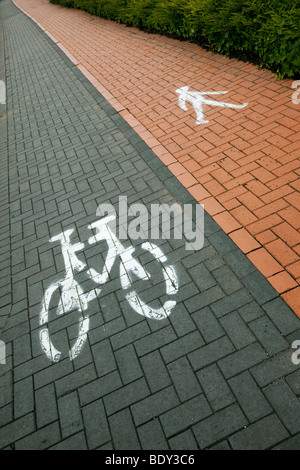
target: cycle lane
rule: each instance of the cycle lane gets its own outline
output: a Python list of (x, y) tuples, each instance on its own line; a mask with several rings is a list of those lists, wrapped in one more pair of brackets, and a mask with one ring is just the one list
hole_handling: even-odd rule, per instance
[[(300, 315), (299, 258), (299, 229), (300, 225), (299, 202), (299, 105), (292, 99), (297, 82), (286, 80), (278, 82), (269, 71), (258, 70), (254, 66), (208, 53), (195, 45), (144, 33), (78, 11), (50, 4), (47, 0), (17, 0), (17, 4), (38, 21), (120, 113), (132, 126), (196, 199), (205, 205), (207, 211), (263, 274), (298, 316)], [(243, 111), (235, 112), (225, 109), (205, 107), (205, 113), (210, 122), (196, 127), (193, 106), (183, 113), (177, 102), (176, 89), (189, 85), (192, 92), (221, 91), (228, 91), (228, 102), (238, 104), (247, 101), (248, 105)]]
[[(87, 341), (77, 357), (70, 361), (67, 352), (78, 336), (78, 311), (58, 316), (54, 310), (48, 325), (53, 343), (64, 352), (57, 364), (46, 357), (40, 342), (42, 300), (47, 288), (66, 274), (60, 243), (50, 243), (50, 239), (74, 228), (72, 244), (82, 244), (78, 256), (81, 263), (98, 271), (105, 258), (106, 248), (104, 243), (89, 244), (90, 231), (87, 227), (96, 221), (98, 204), (109, 203), (116, 207), (120, 196), (126, 195), (130, 204), (142, 202), (147, 207), (156, 202), (168, 204), (197, 204), (193, 198), (135, 132), (56, 46), (21, 12), (6, 0), (0, 6), (6, 50), (7, 106), (11, 236), (12, 304), (6, 299), (3, 306), (12, 306), (0, 338), (6, 345), (6, 364), (0, 364), (0, 384), (1, 448), (46, 448), (157, 449), (250, 448), (299, 447), (300, 414), (298, 397), (299, 365), (293, 363), (291, 343), (299, 338), (299, 321), (264, 278), (209, 215), (205, 214), (205, 243), (203, 248), (195, 252), (186, 251), (185, 240), (161, 240), (157, 243), (178, 276), (178, 290), (175, 295), (176, 306), (168, 317), (159, 322), (139, 315), (126, 300), (118, 266), (112, 268), (109, 279), (100, 295), (89, 302), (86, 314), (90, 322)], [(154, 259), (137, 243), (138, 260), (152, 273), (152, 280), (136, 280), (135, 287), (146, 302), (153, 306), (166, 300), (165, 282)], [(86, 294), (95, 290), (95, 283), (80, 269), (73, 275)], [(53, 308), (59, 304), (59, 294), (54, 300)]]

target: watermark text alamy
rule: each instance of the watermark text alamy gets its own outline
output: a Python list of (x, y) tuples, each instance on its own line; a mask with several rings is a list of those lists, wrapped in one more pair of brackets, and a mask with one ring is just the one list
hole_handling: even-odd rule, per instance
[(102, 217), (107, 214), (114, 216), (110, 224), (110, 228), (116, 235), (118, 227), (118, 238), (121, 240), (133, 239), (131, 240), (145, 240), (172, 239), (172, 233), (175, 240), (187, 239), (185, 246), (186, 250), (200, 250), (204, 244), (204, 206), (197, 204), (185, 204), (182, 206), (177, 203), (171, 205), (165, 204), (150, 204), (150, 211), (143, 203), (135, 203), (129, 206), (127, 196), (119, 196), (118, 210), (110, 203), (99, 204), (97, 211), (97, 216)]

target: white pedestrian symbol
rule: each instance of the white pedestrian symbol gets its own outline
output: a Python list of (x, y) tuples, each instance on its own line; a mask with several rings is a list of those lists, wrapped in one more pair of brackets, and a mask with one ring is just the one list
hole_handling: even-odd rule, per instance
[(188, 109), (186, 103), (189, 102), (192, 104), (196, 112), (197, 118), (196, 125), (208, 123), (209, 121), (205, 120), (203, 109), (203, 105), (206, 104), (212, 106), (216, 106), (229, 108), (234, 109), (241, 109), (245, 107), (249, 103), (245, 103), (241, 105), (238, 105), (212, 100), (205, 98), (206, 95), (216, 95), (227, 94), (227, 91), (220, 91), (212, 92), (214, 91), (206, 92), (190, 92), (188, 86), (185, 86), (175, 91), (179, 94), (179, 105), (182, 110), (187, 111)]

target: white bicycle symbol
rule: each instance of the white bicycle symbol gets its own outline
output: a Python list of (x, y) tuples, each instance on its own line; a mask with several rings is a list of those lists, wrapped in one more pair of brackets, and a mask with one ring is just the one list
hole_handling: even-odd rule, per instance
[[(89, 328), (89, 318), (86, 313), (90, 301), (98, 297), (102, 290), (97, 287), (86, 294), (80, 285), (74, 278), (74, 274), (82, 271), (88, 266), (77, 258), (76, 253), (83, 250), (85, 244), (81, 243), (72, 244), (70, 239), (75, 229), (70, 229), (52, 238), (50, 242), (60, 241), (66, 272), (65, 278), (54, 282), (46, 289), (42, 304), (42, 309), (40, 315), (40, 340), (42, 348), (48, 358), (54, 362), (58, 362), (62, 354), (51, 341), (48, 327), (50, 302), (54, 293), (60, 289), (60, 299), (55, 314), (60, 315), (76, 310), (80, 313), (79, 328), (77, 339), (69, 351), (69, 360), (74, 360), (80, 353), (86, 341)], [(132, 256), (135, 249), (133, 246), (125, 248), (108, 225), (116, 216), (110, 215), (90, 225), (87, 229), (96, 229), (96, 233), (87, 241), (91, 245), (103, 240), (107, 242), (108, 250), (102, 274), (91, 268), (87, 272), (89, 278), (99, 285), (105, 284), (109, 279), (109, 275), (117, 257), (120, 257), (120, 276), (121, 286), (126, 292), (126, 299), (134, 311), (147, 318), (157, 320), (162, 320), (168, 317), (177, 302), (173, 300), (168, 300), (159, 308), (152, 308), (144, 302), (132, 287), (135, 277), (141, 280), (149, 280), (151, 276), (137, 260)], [(149, 242), (142, 243), (142, 249), (149, 252), (160, 262), (165, 283), (167, 295), (175, 295), (178, 291), (178, 281), (176, 273), (173, 267), (165, 264), (167, 259), (159, 247)]]

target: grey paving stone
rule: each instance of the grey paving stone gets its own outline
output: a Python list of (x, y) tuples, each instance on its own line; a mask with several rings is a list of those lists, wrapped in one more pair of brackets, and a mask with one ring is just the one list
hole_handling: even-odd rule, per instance
[(159, 351), (154, 351), (154, 352), (142, 357), (140, 360), (146, 379), (152, 393), (154, 393), (172, 384), (170, 376), (164, 362), (161, 357)]
[(30, 334), (25, 334), (27, 335), (20, 336), (14, 340), (13, 344), (14, 356), (14, 365), (16, 366), (25, 362), (31, 359), (32, 358), (31, 345), (31, 339)]
[(286, 377), (286, 381), (293, 391), (294, 391), (295, 395), (299, 397), (300, 395), (300, 372), (299, 370), (292, 373)]
[(209, 306), (197, 312), (195, 312), (192, 317), (205, 341), (207, 343), (211, 342), (225, 335), (225, 333), (219, 321), (218, 322)]
[[(12, 284), (12, 293), (14, 301), (17, 302), (27, 298), (27, 288), (25, 279), (20, 281)], [(0, 307), (4, 306), (11, 302), (11, 298), (9, 294), (0, 299)]]
[(0, 375), (0, 408), (1, 408), (9, 404), (13, 401), (13, 379), (12, 370)]
[(105, 396), (118, 389), (122, 387), (122, 382), (118, 371), (113, 371), (113, 372), (79, 388), (79, 393), (80, 401), (81, 405), (85, 405)]
[(114, 293), (113, 293), (103, 297), (101, 299), (101, 305), (102, 313), (104, 317), (106, 323), (122, 315), (122, 312), (119, 304)]
[[(27, 318), (26, 321), (23, 321), (25, 313), (26, 312), (23, 312), (17, 315), (19, 316), (13, 318), (15, 319), (9, 318), (6, 324), (6, 328), (5, 332), (2, 333), (2, 340), (6, 343), (7, 343), (16, 339), (23, 334), (29, 332), (29, 323)], [(17, 325), (12, 325), (15, 320), (16, 324)]]
[(177, 434), (192, 426), (196, 421), (202, 420), (213, 413), (210, 408), (208, 403), (203, 394), (202, 394), (184, 403), (179, 406), (174, 408), (161, 416), (161, 422), (165, 433), (168, 438)]
[(189, 270), (189, 273), (200, 291), (203, 291), (208, 289), (216, 285), (216, 281), (214, 278), (203, 264), (200, 264), (195, 266)]
[(224, 257), (229, 266), (230, 266), (236, 275), (241, 279), (242, 279), (247, 276), (256, 271), (255, 267), (254, 266), (244, 255), (241, 251), (239, 251), (235, 250), (225, 254)]
[(208, 450), (215, 451), (225, 451), (232, 450), (232, 449), (226, 440), (225, 440), (209, 448)]
[(294, 372), (300, 368), (299, 365), (297, 366), (292, 363), (292, 351), (293, 350), (289, 349), (271, 358), (264, 362), (258, 364), (249, 370), (261, 388), (275, 381), (276, 380), (288, 375), (293, 372)]
[(221, 373), (217, 365), (214, 364), (200, 370), (197, 374), (197, 376), (202, 387), (206, 397), (211, 407), (215, 412), (235, 402), (235, 398), (231, 391), (229, 386), (224, 378)]
[(118, 369), (121, 377), (124, 384), (134, 381), (143, 376), (143, 373), (136, 353), (133, 345), (129, 345), (125, 347), (116, 351), (116, 360), (118, 365)]
[(107, 450), (112, 451), (114, 450), (114, 449), (112, 441), (110, 441), (108, 442), (102, 446), (97, 449), (98, 450), (109, 451)]
[(247, 289), (243, 289), (229, 295), (225, 296), (220, 300), (212, 304), (211, 307), (213, 311), (217, 318), (219, 318), (238, 309), (243, 306), (251, 302), (252, 298), (250, 294), (245, 290)]
[(229, 295), (233, 293), (242, 289), (243, 285), (238, 278), (228, 266), (221, 266), (220, 268), (214, 269), (212, 273), (217, 282), (225, 293)]
[(1, 449), (11, 444), (12, 444), (26, 436), (31, 434), (35, 431), (34, 414), (30, 413), (8, 424), (1, 429), (0, 444)]
[(264, 389), (264, 393), (267, 398), (273, 407), (276, 413), (279, 417), (288, 430), (293, 434), (299, 433), (300, 427), (299, 419), (300, 417), (300, 403), (298, 397), (296, 397), (292, 390), (287, 384), (284, 379), (269, 386)]
[(111, 372), (117, 368), (115, 357), (110, 343), (109, 339), (100, 342), (92, 346), (92, 353), (98, 376), (98, 378)]
[(150, 395), (149, 389), (143, 377), (135, 382), (133, 382), (125, 386), (121, 389), (111, 393), (104, 398), (104, 402), (107, 413), (109, 415), (113, 414), (126, 407), (130, 406), (146, 397)]
[(86, 406), (82, 409), (86, 438), (87, 436), (88, 448), (91, 450), (95, 449), (109, 441), (111, 437), (108, 423), (106, 417), (104, 406), (102, 400), (98, 400)]
[(66, 359), (56, 364), (54, 364), (49, 367), (49, 359), (45, 360), (44, 356), (40, 356), (28, 362), (23, 366), (24, 370), (26, 365), (28, 368), (28, 372), (23, 370), (22, 369), (23, 374), (21, 376), (21, 369), (20, 372), (21, 377), (29, 375), (34, 374), (34, 385), (35, 389), (40, 388), (61, 378), (73, 372), (73, 368), (72, 365), (68, 359)]
[(209, 260), (216, 256), (218, 259), (221, 258), (216, 250), (210, 245), (206, 246), (204, 246), (204, 248), (198, 252), (196, 253), (189, 254), (185, 257), (183, 258), (182, 262), (186, 269), (188, 270), (194, 266), (198, 266), (197, 265)]
[(277, 327), (282, 334), (287, 335), (299, 329), (299, 320), (287, 305), (279, 299), (275, 299), (267, 303), (264, 308), (270, 318)]
[(170, 321), (178, 337), (184, 336), (190, 333), (195, 330), (196, 330), (196, 326), (191, 316), (186, 309), (182, 303), (178, 303), (174, 312), (169, 318)]
[(167, 345), (161, 348), (161, 353), (165, 362), (168, 363), (188, 354), (188, 353), (197, 349), (204, 345), (204, 342), (199, 332), (195, 331), (183, 337), (178, 339)]
[(140, 450), (141, 448), (138, 437), (137, 433), (136, 428), (133, 422), (132, 417), (128, 408), (127, 408), (109, 417), (109, 423), (113, 441), (114, 443), (114, 448), (117, 450), (124, 450), (128, 451), (133, 450)]
[(266, 450), (272, 448), (277, 443), (289, 437), (289, 434), (277, 416), (271, 415), (253, 424), (229, 438), (229, 442), (234, 450)]
[(198, 445), (191, 430), (187, 430), (187, 431), (181, 433), (174, 437), (169, 439), (169, 444), (171, 449), (178, 450), (198, 450)]
[(249, 326), (264, 348), (270, 356), (274, 355), (288, 348), (289, 346), (288, 342), (284, 339), (280, 333), (266, 315), (250, 323)]
[(216, 303), (221, 299), (225, 297), (224, 293), (219, 286), (215, 286), (193, 297), (186, 300), (185, 303), (186, 307), (191, 314), (198, 310)]
[(64, 438), (68, 437), (73, 434), (83, 429), (83, 424), (81, 411), (79, 402), (77, 392), (73, 392), (58, 399), (57, 401), (59, 413), (62, 436)]
[(82, 431), (66, 439), (62, 440), (57, 444), (51, 447), (50, 446), (50, 450), (63, 451), (70, 450), (77, 451), (84, 450), (88, 450), (88, 449), (84, 432)]
[(37, 423), (37, 427), (41, 428), (53, 422), (54, 421), (58, 420), (57, 399), (55, 392), (55, 387), (53, 383), (38, 390), (35, 394), (35, 406)]
[(16, 450), (30, 451), (31, 450), (43, 450), (47, 449), (57, 443), (61, 441), (61, 435), (59, 427), (58, 422), (49, 425), (40, 430), (35, 432), (28, 436), (16, 442), (15, 447)]
[[(291, 346), (292, 347), (294, 342), (298, 342), (300, 337), (300, 329), (298, 329), (286, 336), (284, 337)], [(296, 345), (296, 349), (295, 347), (292, 348), (296, 353), (297, 349), (298, 349)]]
[[(184, 302), (185, 305), (185, 301), (189, 300), (193, 297), (197, 295), (199, 291), (193, 282), (190, 283), (182, 286), (181, 287), (178, 293), (178, 302)], [(195, 299), (191, 302), (190, 307), (191, 308), (193, 308)]]
[(222, 231), (218, 231), (218, 232), (213, 234), (209, 236), (209, 239), (212, 244), (218, 251), (221, 255), (225, 255), (232, 252), (234, 253), (237, 251), (236, 246), (228, 236)]
[(12, 404), (10, 404), (1, 408), (0, 409), (0, 421), (2, 426), (4, 426), (7, 424), (8, 424), (13, 421), (13, 408)]
[(272, 450), (282, 450), (284, 451), (291, 450), (295, 451), (300, 449), (300, 434), (297, 434), (297, 435), (286, 440), (280, 444), (275, 446)]
[(177, 339), (173, 329), (169, 326), (163, 329), (151, 334), (146, 337), (139, 340), (135, 342), (135, 346), (138, 356), (140, 357), (147, 354), (172, 342)]
[(250, 373), (246, 371), (234, 377), (228, 381), (229, 386), (230, 386), (236, 398), (242, 409), (249, 421), (249, 422), (253, 422), (264, 417), (272, 412), (272, 409), (269, 403), (263, 393), (257, 385)]
[(163, 413), (178, 405), (180, 403), (177, 395), (173, 387), (168, 387), (140, 401), (132, 406), (131, 409), (134, 421), (137, 426), (149, 421), (158, 417)]
[(235, 350), (233, 346), (227, 337), (223, 337), (219, 339), (190, 353), (188, 357), (192, 366), (194, 370), (197, 370), (207, 366), (215, 362), (229, 354), (233, 353)]
[(155, 451), (164, 450), (168, 450), (169, 446), (165, 437), (161, 426), (158, 420), (155, 420), (143, 425), (138, 428), (138, 434), (141, 442), (141, 446), (143, 450), (150, 450)]
[(175, 361), (168, 365), (168, 370), (171, 377), (177, 393), (179, 397), (182, 402), (190, 399), (202, 393), (202, 391), (198, 381), (186, 357), (184, 357)]
[(259, 303), (264, 304), (274, 299), (278, 298), (278, 294), (261, 273), (256, 271), (243, 278), (243, 282), (246, 287), (249, 291)]
[(256, 338), (243, 320), (237, 312), (232, 312), (225, 316), (220, 318), (220, 323), (235, 347), (236, 349), (240, 349), (254, 342), (255, 342)]
[(238, 309), (238, 311), (241, 316), (246, 323), (248, 323), (264, 315), (265, 315), (265, 313), (259, 305), (259, 304), (254, 301)]
[(218, 362), (220, 368), (227, 379), (243, 371), (248, 369), (254, 365), (262, 362), (266, 358), (266, 354), (265, 352), (258, 343), (254, 343), (242, 349), (223, 359)]
[(19, 418), (33, 411), (34, 409), (34, 402), (33, 383), (32, 376), (18, 382), (14, 386), (14, 413), (16, 418)]
[(116, 333), (122, 331), (126, 326), (123, 318), (119, 317), (117, 318), (112, 320), (107, 323), (101, 325), (92, 329), (91, 330), (89, 334), (89, 341), (90, 345), (92, 345), (98, 343), (103, 340), (110, 337)]
[(75, 371), (70, 374), (56, 380), (55, 385), (57, 397), (59, 397), (65, 394), (78, 389), (83, 386), (94, 381), (97, 377), (95, 370), (94, 364), (89, 364), (84, 367), (79, 369)]
[(237, 405), (234, 404), (210, 416), (194, 426), (193, 427), (193, 431), (201, 450), (204, 449), (215, 444), (229, 435), (242, 429), (249, 423)]

